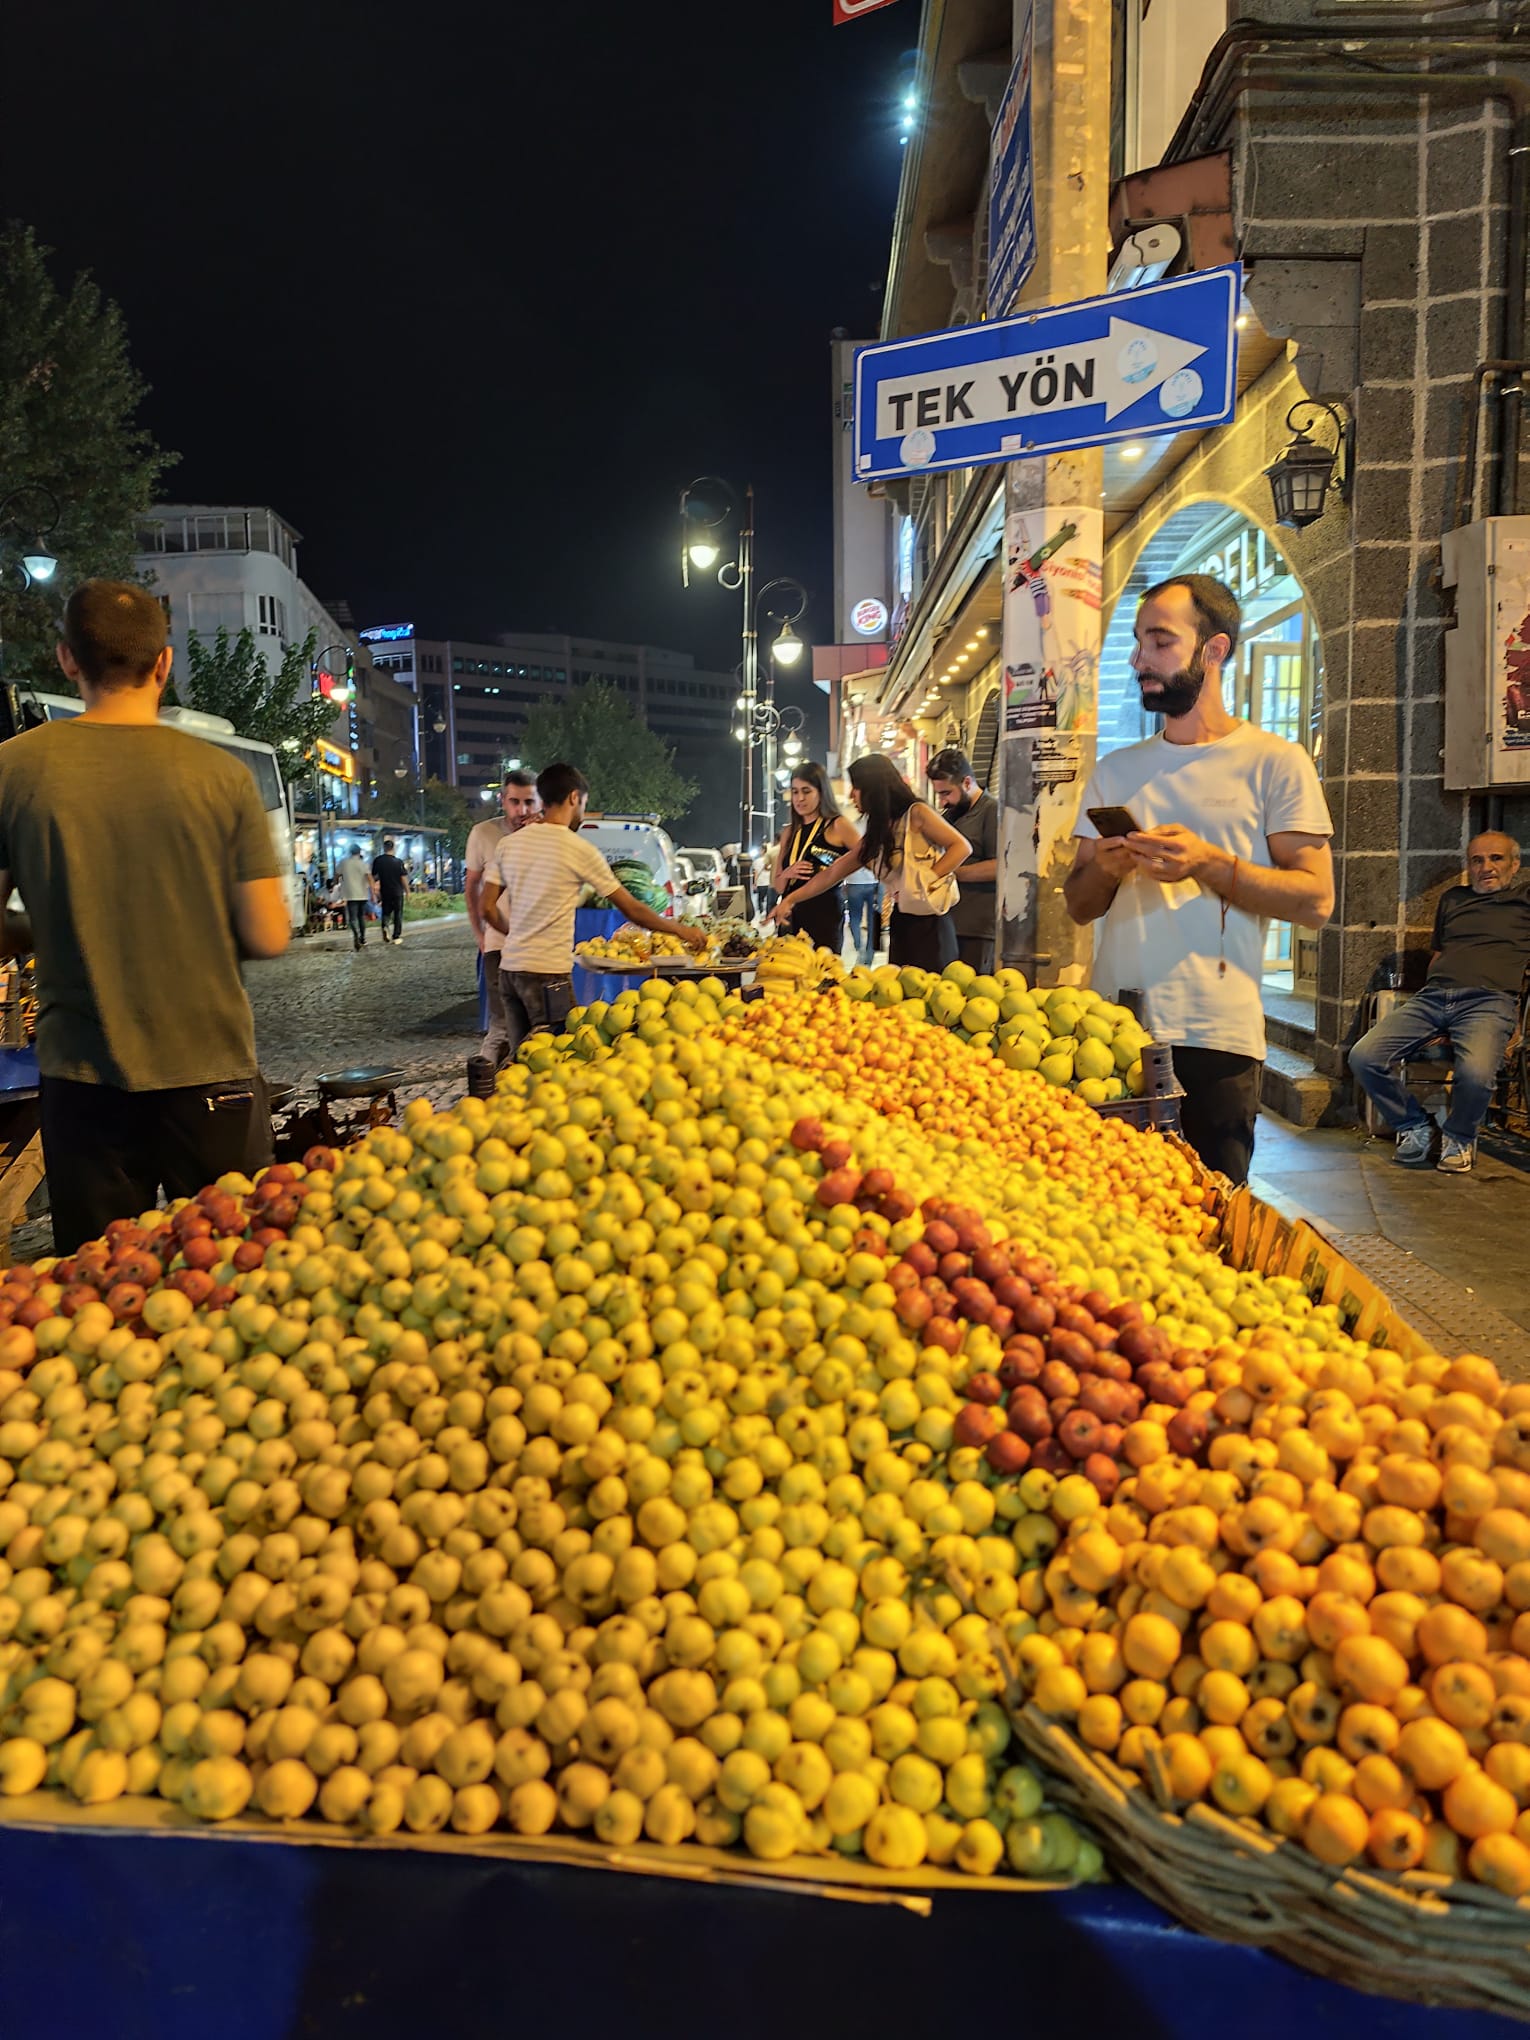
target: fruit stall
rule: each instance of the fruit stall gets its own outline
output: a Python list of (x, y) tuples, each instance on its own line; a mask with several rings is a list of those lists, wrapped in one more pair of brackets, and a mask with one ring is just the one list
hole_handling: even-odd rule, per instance
[(101, 1243), (0, 1276), (0, 2007), (40, 2023), (68, 1955), (70, 2001), (128, 2031), (406, 2030), (451, 1979), (452, 2001), (609, 2018), (648, 2032), (933, 2026), (978, 1979), (1042, 2016), (1193, 2035), (1314, 2029), (1485, 2037), (1530, 2008), (1530, 1397), (1480, 1358), (1429, 1353), (1318, 1237), (1209, 1182), (1179, 1142), (1102, 1111), (1141, 1087), (1148, 1041), (1131, 1016), (1082, 989), (784, 970), (774, 995), (749, 1002), (719, 979), (647, 980), (528, 1043), (491, 1098), (407, 1106), (401, 1124), (113, 1227)]

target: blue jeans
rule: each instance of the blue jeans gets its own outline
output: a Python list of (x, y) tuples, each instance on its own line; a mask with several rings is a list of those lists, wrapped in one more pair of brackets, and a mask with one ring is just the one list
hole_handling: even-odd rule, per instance
[(851, 885), (845, 887), (848, 910), (848, 931), (859, 961), (863, 966), (871, 963), (876, 945), (880, 899), (880, 885)]
[(1427, 1116), (1403, 1085), (1401, 1065), (1436, 1034), (1448, 1037), (1454, 1063), (1449, 1112), (1442, 1129), (1449, 1137), (1469, 1144), (1474, 1142), (1494, 1091), (1503, 1054), (1517, 1021), (1517, 999), (1509, 993), (1431, 984), (1384, 1016), (1350, 1051), (1350, 1069), (1389, 1126), (1400, 1132), (1430, 1124)]

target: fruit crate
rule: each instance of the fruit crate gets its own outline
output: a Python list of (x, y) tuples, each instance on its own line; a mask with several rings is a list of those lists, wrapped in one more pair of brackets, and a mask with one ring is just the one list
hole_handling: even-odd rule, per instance
[[(1206, 1804), (1175, 1802), (1161, 1768), (1151, 1762), (1147, 1780), (1136, 1777), (1042, 1712), (1027, 1698), (1014, 1652), (996, 1623), (991, 1630), (992, 1647), (1007, 1677), (1006, 1704), (1017, 1740), (1049, 1777), (1048, 1798), (1093, 1831), (1112, 1871), (1185, 1925), (1212, 1938), (1260, 1947), (1316, 1974), (1360, 1990), (1418, 2004), (1497, 2013), (1530, 2022), (1530, 1899), (1513, 1899), (1483, 1885), (1421, 1871), (1383, 1872), (1359, 1862), (1339, 1871), (1323, 1864), (1301, 1844)], [(971, 1585), (956, 1568), (947, 1568), (947, 1582), (971, 1612)]]
[(1497, 2013), (1530, 2022), (1530, 1900), (1509, 1898), (1485, 1886), (1423, 1872), (1387, 1873), (1358, 1864), (1335, 1872), (1300, 1844), (1202, 1803), (1177, 1807), (1161, 1778), (1153, 1788), (1092, 1749), (1020, 1697), (1016, 1684), (1009, 1709), (1017, 1737), (1051, 1779), (1050, 1795), (1065, 1810), (1090, 1824), (1114, 1872), (1187, 1926), (1218, 1939), (1258, 1946), (1314, 1973), (1367, 1992), (1425, 2005)]
[(1103, 1104), (1094, 1108), (1100, 1116), (1121, 1119), (1138, 1128), (1166, 1133), (1178, 1133), (1180, 1121), (1179, 1101), (1186, 1095), (1173, 1068), (1172, 1048), (1151, 1042), (1142, 1051), (1144, 1090), (1140, 1096)]

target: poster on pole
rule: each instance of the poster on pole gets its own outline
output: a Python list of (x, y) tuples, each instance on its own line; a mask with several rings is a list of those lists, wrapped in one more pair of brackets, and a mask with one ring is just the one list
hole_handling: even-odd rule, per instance
[(1002, 651), (1003, 683), (1001, 729), (1006, 739), (1046, 731), (1094, 731), (1097, 713), (1097, 675), (1100, 629), (1102, 520), (1098, 507), (1049, 505), (1037, 510), (1011, 511), (1006, 520)]
[(1019, 21), (1014, 62), (990, 140), (989, 237), (987, 309), (990, 320), (1008, 315), (1036, 260), (1032, 110), (1032, 64), (1034, 0), (1025, 0)]

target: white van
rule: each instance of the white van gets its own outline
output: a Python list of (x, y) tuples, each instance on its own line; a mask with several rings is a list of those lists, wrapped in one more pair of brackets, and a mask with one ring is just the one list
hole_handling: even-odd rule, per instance
[[(293, 929), (302, 930), (306, 919), (301, 883), (295, 868), (290, 794), (280, 771), (276, 751), (271, 745), (238, 735), (227, 719), (180, 707), (162, 709), (160, 720), (209, 742), (237, 757), (250, 773), (266, 816), (278, 869), (286, 884)], [(42, 693), (28, 686), (12, 683), (5, 685), (3, 708), (7, 719), (0, 741), (47, 721), (72, 719), (83, 709), (78, 697)]]

